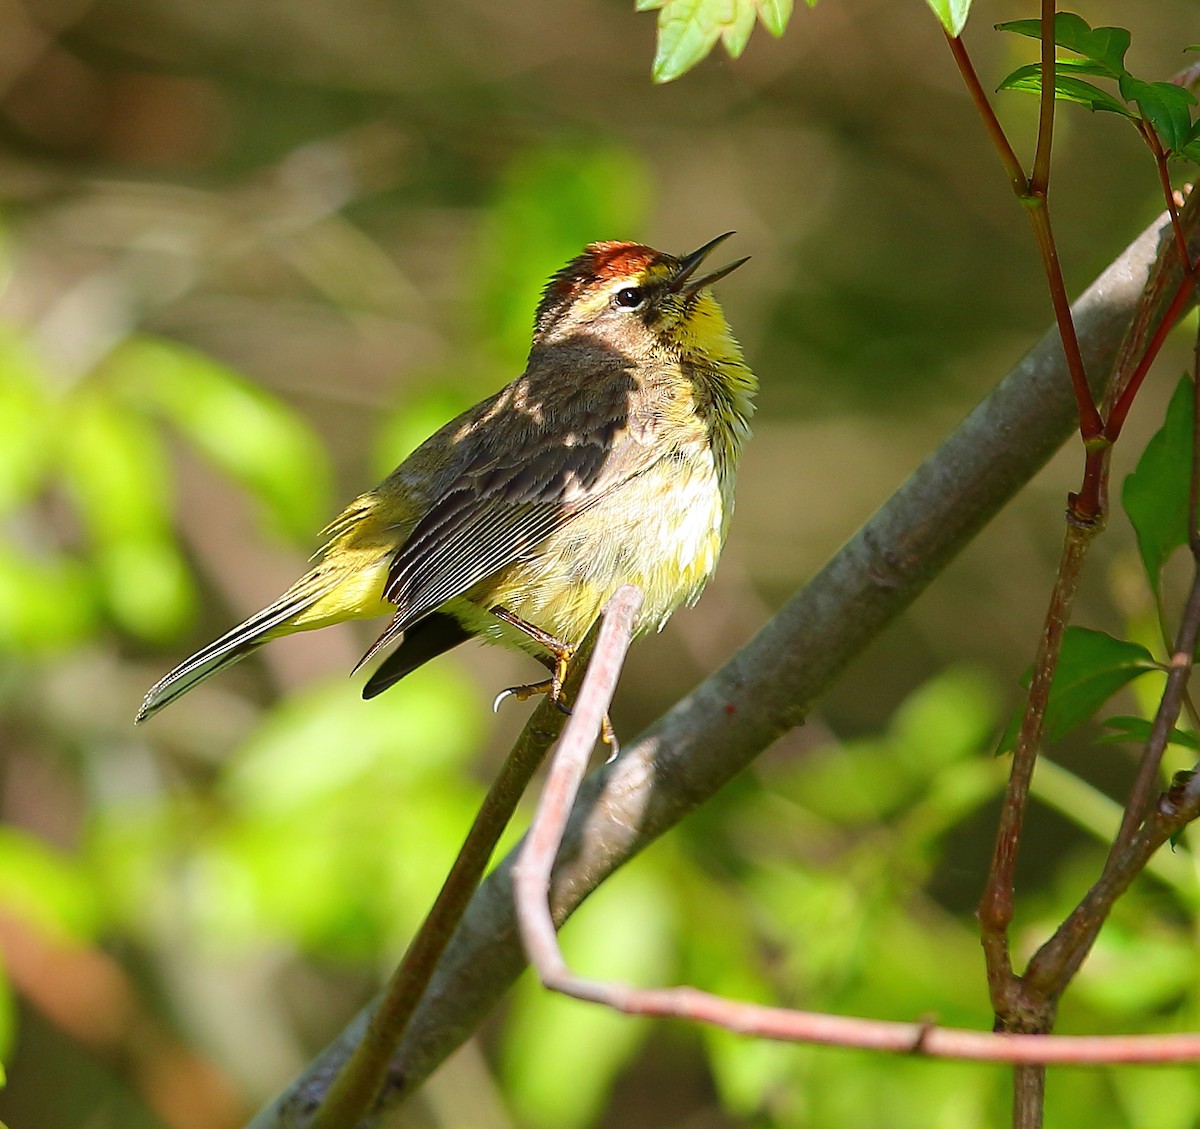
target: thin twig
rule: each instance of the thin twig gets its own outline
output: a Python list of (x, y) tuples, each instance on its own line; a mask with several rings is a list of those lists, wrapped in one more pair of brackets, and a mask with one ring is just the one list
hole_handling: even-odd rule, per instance
[(597, 643), (570, 720), (554, 752), (535, 815), (512, 872), (513, 891), (522, 942), (544, 985), (553, 988), (556, 975), (567, 971), (557, 945), (555, 927), (548, 901), (552, 870), (572, 806), (613, 695), (631, 638), (633, 622), (644, 596), (638, 588), (627, 585), (620, 588), (605, 609)]
[[(329, 1086), (309, 1124), (309, 1129), (349, 1129), (364, 1118), (384, 1083), (389, 1062), (483, 874), (498, 841), (508, 824), (529, 782), (562, 729), (566, 718), (556, 704), (545, 699), (531, 716), (488, 791), (436, 899), (382, 995), (357, 1046)], [(572, 671), (585, 669), (590, 640), (577, 653)], [(568, 680), (568, 691), (578, 680), (578, 676)]]
[(970, 97), (997, 152), (1015, 194), (1020, 200), (1030, 195), (1029, 181), (1018, 157), (1012, 147), (992, 107), (963, 42), (960, 37), (953, 37), (946, 33), (948, 45)]
[(998, 1024), (1002, 1030), (1029, 1030), (1030, 1018), (1027, 1013), (1029, 1001), (1023, 998), (1020, 981), (1013, 973), (1007, 934), (1013, 915), (1014, 875), (1029, 788), (1041, 742), (1046, 708), (1063, 638), (1077, 590), (1082, 564), (1096, 531), (1094, 527), (1068, 522), (1061, 559), (1044, 625), (1000, 815), (991, 865), (978, 911), (990, 993)]

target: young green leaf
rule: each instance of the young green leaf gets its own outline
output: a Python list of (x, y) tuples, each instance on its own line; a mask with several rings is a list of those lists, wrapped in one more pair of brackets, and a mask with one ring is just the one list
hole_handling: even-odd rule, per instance
[(734, 59), (739, 58), (744, 51), (754, 27), (756, 14), (752, 0), (732, 0), (732, 18), (721, 27), (721, 40), (728, 54)]
[[(1044, 721), (1045, 738), (1049, 742), (1057, 741), (1090, 717), (1117, 691), (1141, 675), (1159, 668), (1151, 653), (1140, 644), (1118, 639), (1103, 632), (1079, 627), (1069, 627), (1065, 634), (1058, 664), (1052, 684)], [(1015, 747), (1023, 709), (1011, 720), (998, 745), (997, 754), (1010, 751)], [(1028, 688), (1032, 671), (1026, 671), (1021, 683)]]
[(1172, 397), (1162, 426), (1148, 442), (1135, 469), (1125, 478), (1121, 497), (1122, 505), (1134, 529), (1141, 558), (1152, 589), (1158, 594), (1160, 587), (1161, 571), (1170, 554), (1188, 541), (1190, 520), (1189, 505), (1193, 423), (1193, 384), (1185, 374)]
[(930, 7), (941, 23), (947, 34), (953, 37), (959, 36), (966, 24), (972, 0), (927, 0)]
[[(753, 29), (756, 17), (771, 34), (777, 37), (783, 34), (793, 9), (793, 0), (636, 0), (637, 11), (658, 10), (658, 40), (652, 75), (655, 82), (664, 83), (675, 79), (707, 57), (719, 39), (731, 57), (736, 58), (743, 52)], [(808, 0), (811, 7), (816, 0)]]
[(652, 77), (655, 82), (664, 83), (679, 77), (706, 57), (710, 53), (720, 34), (718, 6), (708, 0), (663, 0), (659, 6), (657, 47), (652, 69)]
[[(1118, 99), (1095, 85), (1075, 76), (1079, 73), (1100, 73), (1089, 63), (1074, 69), (1056, 68), (1055, 79), (1055, 99), (1073, 102), (1087, 106), (1090, 110), (1116, 113), (1135, 120), (1137, 115)], [(1042, 86), (1041, 64), (1029, 64), (1014, 71), (1003, 80), (997, 90), (1011, 90), (1040, 94)]]
[[(1093, 61), (1107, 77), (1120, 78), (1127, 74), (1124, 65), (1124, 57), (1131, 43), (1130, 33), (1122, 27), (1102, 27), (1093, 29), (1079, 16), (1073, 13), (1061, 12), (1055, 16), (1055, 45)], [(1007, 31), (1041, 40), (1041, 21), (1037, 19), (1024, 19), (996, 24), (997, 30)]]
[(1190, 111), (1196, 104), (1196, 98), (1191, 92), (1170, 82), (1146, 82), (1127, 75), (1120, 80), (1120, 91), (1126, 101), (1134, 102), (1162, 139), (1165, 145), (1173, 151), (1184, 148), (1192, 138), (1193, 128)]
[[(793, 11), (793, 0), (756, 0), (758, 11), (758, 18), (766, 30), (773, 36), (777, 38), (781, 37), (786, 29)], [(808, 0), (810, 8), (815, 5), (816, 0)]]

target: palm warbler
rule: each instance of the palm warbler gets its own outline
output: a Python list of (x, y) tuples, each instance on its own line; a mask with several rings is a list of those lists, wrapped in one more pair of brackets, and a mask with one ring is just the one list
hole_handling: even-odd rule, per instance
[(395, 646), (365, 685), (364, 698), (378, 693), (435, 656), (474, 636), (529, 652), (555, 672), (548, 682), (513, 689), (521, 697), (540, 689), (557, 696), (572, 651), (619, 585), (636, 584), (645, 593), (636, 631), (661, 627), (680, 604), (695, 602), (718, 560), (732, 511), (734, 478), (757, 384), (709, 287), (747, 260), (697, 278), (697, 267), (730, 232), (679, 258), (629, 242), (594, 242), (550, 279), (537, 310), (531, 351), (523, 376), (435, 432), (377, 487), (356, 499), (326, 528), (319, 562), (278, 599), (180, 664), (147, 693), (136, 719), (142, 721), (200, 682), (275, 637), (355, 618), (390, 614), (390, 623), (362, 660)]

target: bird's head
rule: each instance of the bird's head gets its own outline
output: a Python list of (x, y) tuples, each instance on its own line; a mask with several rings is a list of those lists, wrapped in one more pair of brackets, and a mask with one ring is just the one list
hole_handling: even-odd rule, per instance
[(538, 308), (535, 323), (534, 346), (582, 335), (599, 339), (628, 356), (642, 355), (649, 349), (665, 345), (683, 353), (694, 353), (719, 358), (737, 349), (722, 312), (708, 287), (748, 261), (744, 257), (718, 270), (700, 275), (697, 270), (711, 251), (733, 233), (728, 231), (687, 255), (676, 257), (640, 244), (628, 242), (594, 242), (550, 279)]

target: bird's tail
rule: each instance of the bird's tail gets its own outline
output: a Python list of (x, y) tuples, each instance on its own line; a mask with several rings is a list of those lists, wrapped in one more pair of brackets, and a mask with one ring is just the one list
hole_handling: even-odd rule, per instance
[(135, 719), (135, 723), (142, 722), (204, 680), (247, 656), (272, 637), (277, 628), (283, 627), (325, 594), (321, 587), (301, 581), (277, 600), (188, 658), (153, 686), (146, 695)]

